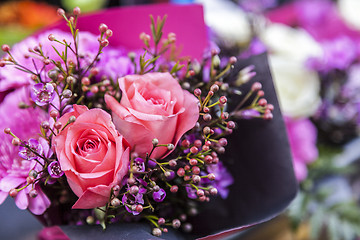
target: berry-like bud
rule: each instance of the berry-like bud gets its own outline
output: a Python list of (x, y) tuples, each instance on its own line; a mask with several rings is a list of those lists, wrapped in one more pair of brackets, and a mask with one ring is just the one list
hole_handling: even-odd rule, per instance
[(55, 36), (53, 34), (49, 34), (48, 38), (50, 42), (51, 41), (54, 41), (55, 40)]
[(61, 122), (55, 122), (54, 127), (59, 130), (60, 128), (61, 130), (62, 124)]
[(190, 148), (190, 152), (193, 154), (199, 153), (197, 152), (199, 151), (197, 147), (194, 146)]
[(140, 213), (141, 212), (143, 211), (143, 206), (139, 204), (139, 205), (136, 206), (136, 212)]
[(210, 89), (211, 91), (216, 92), (219, 90), (219, 86), (217, 84), (213, 84)]
[(17, 146), (19, 146), (21, 142), (20, 141), (18, 138), (13, 138), (12, 141), (12, 145)]
[(0, 67), (4, 67), (6, 65), (5, 61), (1, 60), (0, 61)]
[(185, 171), (184, 168), (179, 168), (177, 171), (177, 175), (180, 177), (184, 176), (185, 175)]
[(69, 121), (68, 119), (69, 123), (72, 123), (76, 121), (76, 117), (74, 116), (70, 116)]
[(190, 162), (189, 160), (190, 165), (192, 165), (193, 166), (198, 164), (198, 161), (195, 159), (190, 159)]
[(182, 141), (181, 145), (186, 148), (188, 148), (190, 145), (190, 141), (186, 139)]
[(87, 77), (83, 77), (81, 81), (82, 84), (87, 86), (90, 85), (90, 79)]
[(98, 93), (99, 89), (98, 86), (95, 85), (91, 87), (90, 91), (94, 94)]
[(198, 88), (194, 90), (194, 95), (198, 97), (201, 95), (201, 90)]
[(201, 180), (200, 176), (196, 175), (193, 175), (192, 179), (195, 184), (199, 183)]
[(237, 62), (237, 58), (234, 56), (232, 56), (231, 58), (230, 56), (229, 63), (233, 65), (234, 64)]
[(139, 191), (139, 187), (135, 185), (131, 187), (129, 191), (130, 194), (137, 194)]
[(153, 138), (155, 139), (152, 139), (152, 142), (153, 146), (157, 146), (159, 142), (157, 138)]
[(113, 31), (109, 29), (107, 29), (105, 33), (107, 37), (109, 37), (113, 36)]
[(221, 104), (225, 104), (227, 102), (227, 98), (225, 96), (221, 96), (219, 100), (219, 101)]
[(227, 128), (232, 129), (236, 128), (235, 127), (235, 122), (231, 121), (230, 120), (227, 124)]
[(38, 196), (38, 194), (37, 190), (33, 189), (31, 191), (30, 189), (29, 196), (32, 198), (34, 198)]
[(179, 228), (181, 225), (181, 223), (179, 219), (174, 219), (172, 222), (173, 229), (174, 228)]
[(5, 134), (10, 134), (11, 133), (11, 129), (9, 128), (5, 128), (4, 131)]
[(72, 91), (70, 89), (66, 89), (62, 92), (62, 96), (65, 98), (70, 98), (72, 95)]
[(152, 234), (155, 236), (160, 237), (162, 235), (162, 231), (158, 228), (154, 228), (152, 231)]
[(161, 225), (165, 224), (165, 219), (163, 218), (159, 218), (158, 220), (158, 224)]
[(202, 189), (198, 189), (196, 193), (199, 197), (204, 196), (205, 193), (204, 192)]
[(213, 195), (217, 195), (218, 191), (216, 188), (211, 188), (210, 190), (210, 194)]
[(204, 126), (203, 133), (206, 135), (210, 134), (211, 130), (210, 127), (206, 126), (205, 128)]
[(169, 166), (174, 167), (177, 165), (177, 161), (173, 159), (169, 161)]
[(34, 183), (35, 179), (34, 177), (30, 176), (29, 175), (26, 179), (27, 183), (30, 184)]
[(102, 39), (100, 43), (101, 47), (105, 47), (109, 45), (109, 41), (107, 39), (103, 39), (103, 41)]
[(57, 14), (60, 16), (64, 16), (65, 15), (65, 11), (61, 8), (58, 8), (57, 10)]
[(94, 224), (95, 222), (95, 218), (92, 216), (88, 216), (86, 219), (86, 223), (90, 225)]
[(106, 24), (102, 23), (101, 23), (99, 27), (99, 31), (102, 33), (106, 32), (107, 29), (108, 31), (108, 26)]
[(59, 112), (56, 110), (51, 110), (50, 112), (50, 116), (53, 118), (55, 118), (59, 116)]
[(10, 50), (10, 46), (6, 44), (3, 44), (1, 48), (3, 52), (4, 51), (5, 52), (9, 52)]
[(204, 121), (211, 121), (212, 118), (210, 114), (208, 113), (204, 115), (203, 116)]
[(73, 10), (73, 14), (76, 16), (81, 14), (81, 9), (79, 7), (75, 7)]
[(178, 186), (177, 185), (173, 185), (170, 189), (170, 190), (172, 193), (176, 193), (178, 190)]
[(167, 149), (170, 151), (174, 149), (175, 148), (173, 144), (167, 144)]
[(219, 139), (218, 143), (222, 146), (226, 146), (227, 144), (228, 143), (226, 138), (223, 138)]
[(257, 82), (253, 83), (253, 84), (251, 88), (252, 91), (257, 91), (261, 89), (262, 87), (261, 83)]
[(111, 205), (116, 207), (119, 206), (120, 206), (121, 202), (118, 198), (113, 198), (111, 201)]
[(215, 174), (211, 173), (209, 174), (208, 175), (208, 179), (212, 181), (215, 180)]
[(9, 195), (14, 198), (17, 196), (18, 192), (16, 189), (12, 189), (9, 191)]

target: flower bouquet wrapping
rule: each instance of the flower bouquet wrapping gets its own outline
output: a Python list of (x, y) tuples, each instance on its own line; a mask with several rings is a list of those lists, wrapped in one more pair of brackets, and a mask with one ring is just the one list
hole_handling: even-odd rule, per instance
[[(200, 237), (221, 232), (230, 229), (238, 230), (242, 226), (256, 223), (279, 213), (294, 197), (297, 187), (292, 168), (285, 127), (279, 109), (265, 55), (239, 61), (233, 56), (221, 56), (216, 48), (206, 48), (208, 44), (200, 6), (155, 5), (157, 6), (116, 9), (81, 17), (79, 7), (69, 17), (61, 8), (57, 11), (64, 21), (29, 38), (11, 48), (4, 44), (1, 49), (6, 53), (1, 62), (0, 83), (2, 123), (4, 130), (0, 156), (0, 201), (11, 195), (19, 208), (28, 210), (39, 218), (45, 226), (62, 225), (62, 229), (70, 238), (98, 238), (122, 235), (126, 239), (140, 239), (158, 236), (175, 239)], [(151, 36), (143, 32), (145, 24), (150, 25)], [(170, 229), (179, 227), (185, 235)]]

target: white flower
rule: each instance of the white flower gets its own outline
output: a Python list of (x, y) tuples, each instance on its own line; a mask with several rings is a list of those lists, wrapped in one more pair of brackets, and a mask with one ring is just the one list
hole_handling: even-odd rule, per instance
[(251, 37), (251, 28), (244, 11), (240, 9), (238, 5), (229, 1), (219, 0), (196, 0), (197, 3), (201, 3), (204, 7), (205, 17), (206, 24), (217, 34), (218, 34), (223, 41), (228, 45), (240, 45), (245, 44), (249, 42)]
[(300, 29), (296, 29), (280, 24), (271, 24), (261, 32), (260, 37), (268, 49), (269, 55), (269, 63), (273, 76), (281, 107), (284, 114), (293, 117), (308, 117), (315, 113), (321, 101), (319, 96), (320, 82), (317, 72), (307, 69), (306, 64), (307, 60), (311, 57), (321, 57), (323, 53), (321, 46), (304, 30)]
[(281, 55), (289, 58), (295, 61), (305, 62), (309, 57), (321, 57), (323, 53), (321, 46), (303, 29), (295, 29), (285, 25), (281, 24), (270, 24), (261, 32), (260, 37), (262, 41), (267, 47), (271, 54)]
[(309, 117), (315, 113), (321, 102), (319, 94), (320, 86), (320, 81), (317, 72), (306, 69), (305, 65), (298, 61), (294, 61), (293, 59), (278, 55), (269, 55), (269, 62), (278, 96), (281, 108), (285, 115), (296, 118), (299, 117)]
[(358, 29), (360, 29), (360, 13), (359, 15), (360, 9), (360, 1), (358, 0), (339, 0), (338, 2), (338, 6), (340, 14), (345, 21), (352, 27)]

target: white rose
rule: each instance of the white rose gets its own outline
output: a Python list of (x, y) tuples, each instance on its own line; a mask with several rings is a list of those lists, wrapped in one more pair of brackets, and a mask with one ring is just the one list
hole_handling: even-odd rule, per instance
[(360, 1), (358, 0), (339, 0), (338, 2), (338, 6), (340, 14), (345, 21), (352, 27), (358, 29), (360, 29)]
[(260, 38), (267, 48), (271, 54), (281, 55), (287, 57), (292, 60), (297, 61), (304, 62), (310, 57), (321, 57), (323, 53), (321, 46), (303, 29), (297, 29), (281, 24), (269, 24), (260, 34)]
[(224, 40), (225, 44), (230, 45), (240, 45), (245, 44), (249, 42), (251, 38), (251, 28), (244, 11), (240, 9), (238, 5), (234, 3), (229, 1), (219, 0), (196, 0), (195, 2), (202, 4), (204, 7), (205, 21), (208, 26), (217, 34)]
[(272, 71), (274, 82), (277, 92), (281, 108), (285, 115), (296, 118), (299, 117), (308, 117), (314, 114), (318, 108), (321, 102), (319, 94), (320, 86), (320, 81), (316, 72), (306, 69), (303, 63), (284, 56), (276, 55), (269, 55), (269, 61), (270, 67)]

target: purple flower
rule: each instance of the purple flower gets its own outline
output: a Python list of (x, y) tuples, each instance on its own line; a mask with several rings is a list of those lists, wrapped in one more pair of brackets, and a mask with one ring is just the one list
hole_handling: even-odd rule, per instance
[(193, 199), (197, 199), (197, 197), (198, 197), (196, 193), (196, 189), (192, 188), (188, 183), (185, 188), (186, 189), (188, 198)]
[[(8, 94), (0, 105), (0, 114), (7, 117), (0, 118), (0, 128), (3, 129), (8, 127), (21, 139), (26, 139), (38, 137), (38, 131), (41, 122), (47, 119), (47, 114), (40, 109), (36, 108), (19, 109), (18, 105), (20, 101), (27, 103), (29, 98), (27, 88), (20, 88)], [(42, 167), (34, 161), (30, 161), (20, 158), (18, 148), (13, 146), (11, 142), (12, 137), (2, 132), (1, 130), (0, 135), (1, 142), (0, 149), (0, 204), (5, 200), (10, 190), (11, 189), (23, 186), (26, 184), (26, 179), (30, 170), (40, 171)], [(24, 209), (28, 208), (34, 215), (41, 215), (50, 205), (50, 201), (42, 191), (39, 185), (35, 183), (35, 188), (39, 194), (36, 198), (32, 198), (28, 195), (31, 188), (30, 186), (19, 192), (15, 199), (15, 202), (19, 209)], [(41, 145), (45, 155), (52, 154), (47, 143), (42, 144), (42, 139), (38, 140)]]
[(250, 119), (255, 118), (260, 116), (260, 113), (257, 111), (253, 109), (248, 109), (240, 111), (235, 115), (243, 119)]
[(253, 12), (261, 12), (267, 9), (268, 8), (275, 7), (277, 4), (277, 0), (239, 0), (239, 3), (242, 8), (246, 11)]
[(318, 151), (316, 146), (317, 136), (317, 132), (316, 128), (309, 119), (297, 119), (285, 118), (285, 121), (289, 139), (291, 150), (293, 157), (293, 162), (295, 174), (298, 180), (298, 181), (302, 181), (306, 178), (307, 174), (307, 170), (306, 165), (316, 160), (318, 156)]
[(55, 92), (53, 84), (47, 83), (45, 85), (42, 83), (38, 83), (33, 86), (31, 93), (31, 97), (34, 102), (39, 106), (43, 106), (48, 104), (52, 102), (55, 96)]
[(105, 76), (110, 78), (114, 80), (117, 80), (117, 78), (127, 75), (135, 73), (135, 69), (133, 64), (128, 56), (127, 52), (125, 50), (118, 48), (114, 48), (108, 47), (104, 49), (99, 62), (97, 65), (100, 71), (99, 75), (100, 77)]
[(64, 173), (61, 169), (60, 165), (58, 161), (54, 161), (52, 162), (48, 165), (48, 169), (47, 167), (49, 173), (52, 178), (60, 178)]
[[(137, 209), (132, 209), (132, 206), (135, 206), (139, 204), (144, 204), (143, 195), (146, 192), (146, 189), (142, 188), (140, 188), (138, 193), (135, 195), (128, 193), (124, 194), (122, 198), (122, 202), (128, 212), (134, 214), (132, 215), (137, 215), (140, 213), (135, 210)], [(130, 208), (129, 206), (130, 204)], [(145, 189), (145, 192), (144, 191)]]
[(145, 172), (145, 166), (144, 159), (140, 158), (135, 158), (134, 161), (134, 166), (136, 167), (136, 171), (139, 172)]
[(165, 198), (166, 197), (166, 193), (164, 189), (160, 188), (159, 191), (153, 192), (152, 198), (153, 196), (154, 201), (158, 202), (162, 202)]
[[(43, 151), (42, 147), (36, 139), (31, 138), (28, 142), (25, 143), (29, 148), (22, 146), (19, 147), (19, 156), (24, 159), (27, 160), (31, 160), (40, 158), (37, 156), (40, 155), (41, 155)], [(36, 155), (37, 152), (38, 155)]]
[(226, 199), (229, 193), (229, 189), (228, 189), (231, 184), (233, 184), (234, 180), (231, 174), (227, 171), (226, 167), (221, 163), (223, 162), (219, 162), (218, 164), (209, 165), (207, 168), (208, 173), (212, 173), (216, 176), (215, 180), (211, 181), (207, 180), (209, 179), (202, 178), (202, 183), (207, 183), (218, 190), (219, 195), (224, 199)]

